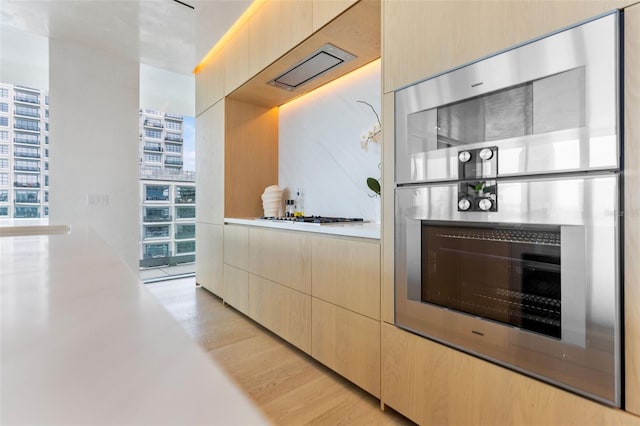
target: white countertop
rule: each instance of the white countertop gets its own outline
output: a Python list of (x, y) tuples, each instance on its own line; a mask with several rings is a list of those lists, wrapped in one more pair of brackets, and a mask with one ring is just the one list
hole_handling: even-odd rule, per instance
[(326, 234), (375, 239), (380, 239), (380, 224), (368, 222), (352, 222), (328, 224), (318, 224), (290, 221), (268, 220), (249, 218), (224, 218), (225, 223), (281, 229)]
[(93, 232), (85, 229), (72, 229), (70, 234), (6, 236), (0, 238), (1, 368), (0, 424), (13, 425), (100, 425), (127, 425), (198, 424), (245, 425), (268, 424), (249, 400), (144, 287), (137, 277)]

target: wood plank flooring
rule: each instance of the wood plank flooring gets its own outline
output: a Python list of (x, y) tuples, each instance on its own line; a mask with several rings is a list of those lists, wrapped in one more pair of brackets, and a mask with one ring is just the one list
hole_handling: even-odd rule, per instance
[[(380, 410), (378, 400), (257, 324), (228, 306), (224, 306), (220, 299), (204, 289), (195, 287), (195, 279), (189, 278), (146, 285), (184, 329), (200, 343), (209, 354), (246, 393), (274, 425), (409, 425), (414, 424), (388, 407), (384, 412)], [(204, 403), (207, 396), (201, 396)]]

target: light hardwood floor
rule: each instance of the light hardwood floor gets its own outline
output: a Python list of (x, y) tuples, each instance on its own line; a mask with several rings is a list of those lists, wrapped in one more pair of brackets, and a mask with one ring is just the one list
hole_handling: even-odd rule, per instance
[[(194, 278), (189, 278), (146, 285), (184, 329), (200, 343), (210, 355), (245, 392), (274, 425), (301, 425), (306, 424), (329, 425), (408, 425), (414, 424), (389, 408), (383, 413), (379, 407), (379, 401), (238, 312), (229, 306), (223, 306), (221, 300), (203, 288), (196, 288)], [(203, 400), (206, 404), (206, 396), (200, 395)]]

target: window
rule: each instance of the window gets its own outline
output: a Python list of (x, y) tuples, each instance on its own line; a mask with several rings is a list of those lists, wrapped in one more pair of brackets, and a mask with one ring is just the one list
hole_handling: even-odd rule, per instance
[(163, 127), (162, 124), (161, 120), (157, 119), (153, 119), (147, 118), (144, 122), (144, 126), (148, 126), (152, 127), (161, 128)]
[(45, 112), (45, 118), (49, 118), (49, 109), (46, 109)]
[(44, 208), (44, 216), (47, 217), (48, 217), (49, 211), (49, 209), (46, 205)]
[(23, 157), (36, 158), (40, 158), (39, 150), (38, 148), (28, 147), (16, 146), (15, 149), (15, 156)]
[(9, 97), (9, 93), (7, 88), (0, 88), (0, 98), (7, 98)]
[(193, 204), (196, 200), (195, 187), (191, 186), (176, 186), (176, 198), (175, 203), (184, 204)]
[(16, 101), (32, 103), (38, 104), (40, 103), (38, 95), (30, 94), (28, 93), (16, 92), (14, 98)]
[(35, 191), (15, 190), (15, 203), (39, 203), (39, 191)]
[(176, 207), (176, 219), (190, 219), (195, 218), (195, 207)]
[(49, 123), (47, 123), (49, 122), (45, 123), (45, 130), (48, 131), (49, 131)]
[(162, 131), (160, 130), (145, 129), (145, 136), (148, 138), (152, 138), (161, 139), (162, 137)]
[(49, 192), (47, 191), (45, 191), (45, 202), (48, 202), (49, 200)]
[(8, 104), (3, 102), (0, 102), (0, 112), (8, 112)]
[(8, 155), (9, 153), (9, 146), (7, 145), (0, 145), (0, 155)]
[(0, 126), (8, 126), (8, 117), (0, 117)]
[(48, 171), (49, 169), (49, 163), (47, 162), (45, 162), (45, 171)]
[(45, 157), (49, 157), (49, 150), (47, 149), (45, 149)]
[(150, 162), (161, 162), (162, 160), (162, 156), (161, 154), (157, 154), (145, 153), (144, 156), (144, 160)]
[(186, 239), (195, 238), (195, 224), (180, 224), (176, 225), (176, 231), (175, 238), (178, 239)]
[(47, 175), (45, 175), (45, 186), (49, 186), (49, 176)]
[(146, 185), (145, 188), (145, 199), (148, 201), (169, 201), (169, 185)]
[(15, 121), (14, 127), (18, 129), (28, 130), (33, 131), (40, 131), (39, 122), (37, 121), (26, 119), (20, 118), (16, 118)]
[(15, 173), (15, 187), (29, 187), (31, 188), (36, 187), (40, 187), (39, 175), (29, 174), (19, 174)]
[(168, 152), (181, 153), (181, 146), (179, 145), (166, 144), (166, 151)]
[(0, 141), (8, 141), (9, 139), (9, 132), (4, 130), (3, 130), (1, 131), (0, 132)]
[(15, 143), (39, 144), (40, 143), (38, 134), (27, 133), (19, 132), (15, 132), (14, 139)]
[(34, 117), (38, 117), (40, 116), (39, 112), (39, 108), (35, 107), (30, 107), (26, 106), (16, 105), (15, 110), (15, 114), (20, 115)]
[(162, 115), (162, 112), (158, 110), (150, 109), (145, 109), (144, 112), (148, 114), (157, 115)]
[(4, 158), (0, 158), (0, 169), (8, 169), (9, 167), (9, 160)]
[(35, 218), (39, 217), (39, 207), (38, 207), (37, 207), (15, 206), (15, 212), (14, 217), (19, 218)]
[(176, 242), (176, 254), (190, 253), (195, 252), (195, 246), (196, 242), (194, 241), (185, 241), (181, 242)]
[(168, 121), (166, 123), (166, 128), (168, 129), (177, 130), (181, 130), (181, 123), (178, 122)]
[(8, 173), (0, 173), (0, 185), (8, 185), (9, 180), (9, 176)]
[(172, 218), (171, 217), (169, 211), (169, 207), (147, 207), (145, 209), (144, 222), (170, 222)]
[(0, 202), (7, 202), (8, 200), (8, 190), (0, 190)]
[(47, 95), (45, 95), (45, 104), (48, 105), (49, 105), (49, 96)]
[(152, 226), (144, 226), (144, 238), (160, 238), (169, 237), (170, 232), (169, 229), (169, 225), (156, 225)]
[(169, 243), (164, 243), (160, 244), (146, 244), (144, 247), (144, 259), (148, 259), (162, 257), (166, 257), (170, 255), (169, 250)]
[(16, 159), (14, 165), (15, 170), (18, 171), (29, 171), (38, 172), (40, 171), (39, 162), (37, 161), (21, 160)]
[(0, 216), (8, 216), (8, 207), (0, 207)]

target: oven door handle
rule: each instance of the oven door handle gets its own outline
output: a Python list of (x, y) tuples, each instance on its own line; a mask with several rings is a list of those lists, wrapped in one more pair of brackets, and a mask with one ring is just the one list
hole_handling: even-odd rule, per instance
[(586, 269), (585, 236), (585, 226), (562, 225), (561, 230), (561, 328), (561, 338), (565, 342), (586, 348), (586, 308), (587, 304), (586, 300), (587, 294)]

